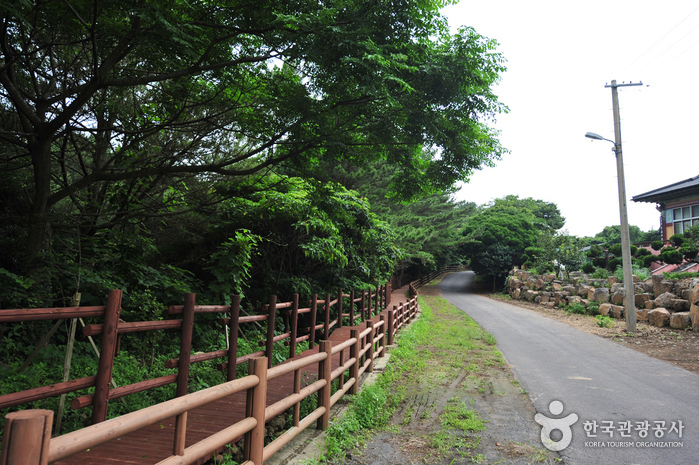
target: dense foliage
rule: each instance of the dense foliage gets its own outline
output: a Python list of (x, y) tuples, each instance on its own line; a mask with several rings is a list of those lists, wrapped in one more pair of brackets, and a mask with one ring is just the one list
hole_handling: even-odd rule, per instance
[(529, 198), (521, 199), (516, 196), (507, 196), (481, 208), (479, 212), (470, 217), (462, 233), (462, 250), (470, 260), (470, 265), (475, 272), (496, 279), (504, 278), (513, 266), (522, 266), (530, 258), (524, 254), (526, 249), (537, 245), (542, 234), (550, 234), (563, 226), (564, 220), (555, 204)]

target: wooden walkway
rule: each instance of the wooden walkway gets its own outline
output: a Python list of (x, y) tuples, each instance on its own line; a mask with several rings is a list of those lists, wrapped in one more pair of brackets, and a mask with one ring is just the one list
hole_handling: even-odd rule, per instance
[[(155, 464), (172, 455), (173, 442), (175, 431), (175, 416), (162, 422), (110, 441), (98, 446), (55, 463), (63, 465), (95, 465), (128, 464), (150, 465)], [(243, 419), (245, 415), (246, 392), (241, 392), (192, 410), (188, 412), (186, 447), (204, 439)], [(267, 406), (276, 403), (294, 392), (294, 377), (293, 372), (269, 381), (267, 388)], [(366, 329), (366, 321), (360, 325), (337, 328), (330, 334), (330, 340), (336, 345), (350, 339), (350, 330), (355, 329), (362, 330)], [(406, 302), (407, 285), (392, 292), (389, 308)], [(312, 364), (302, 371), (310, 376), (317, 376), (318, 364)], [(295, 359), (318, 353), (318, 346), (294, 357)], [(340, 353), (333, 355), (332, 369), (339, 367)], [(380, 315), (375, 315), (370, 321), (377, 323), (380, 319)], [(346, 349), (344, 361), (349, 358), (349, 349)], [(388, 317), (388, 307), (380, 314)]]

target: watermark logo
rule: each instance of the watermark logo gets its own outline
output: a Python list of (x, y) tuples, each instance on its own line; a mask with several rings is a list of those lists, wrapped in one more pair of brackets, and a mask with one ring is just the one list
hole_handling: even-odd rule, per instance
[[(558, 452), (567, 448), (572, 440), (572, 433), (571, 426), (578, 421), (578, 415), (573, 413), (561, 418), (550, 418), (542, 414), (537, 413), (534, 420), (542, 426), (541, 437), (542, 444), (549, 450)], [(563, 412), (564, 408), (562, 402), (555, 400), (549, 404), (549, 410), (552, 415), (557, 416)], [(551, 433), (555, 430), (559, 430), (563, 437), (558, 441), (554, 441), (551, 437)]]

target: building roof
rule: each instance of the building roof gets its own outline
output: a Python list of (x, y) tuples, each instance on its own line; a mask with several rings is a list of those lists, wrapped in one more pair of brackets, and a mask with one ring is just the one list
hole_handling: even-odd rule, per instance
[(669, 200), (673, 200), (686, 195), (690, 195), (694, 194), (699, 195), (699, 175), (692, 178), (672, 184), (632, 197), (632, 201), (638, 202), (661, 203)]

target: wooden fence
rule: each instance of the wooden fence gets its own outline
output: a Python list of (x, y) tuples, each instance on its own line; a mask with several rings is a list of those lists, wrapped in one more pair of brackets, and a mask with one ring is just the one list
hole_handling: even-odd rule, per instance
[[(357, 393), (359, 377), (366, 371), (372, 371), (374, 358), (385, 355), (387, 344), (391, 345), (397, 331), (417, 315), (417, 289), (447, 270), (441, 270), (429, 279), (413, 281), (409, 286), (410, 300), (390, 309), (375, 323), (368, 321), (365, 330), (352, 329), (348, 340), (334, 343), (327, 339), (333, 326), (341, 327), (343, 317), (348, 317), (351, 325), (360, 317), (363, 321), (390, 304), (390, 285), (378, 287), (375, 293), (343, 294), (341, 290), (333, 301), (328, 294), (322, 304), (324, 315), (322, 323), (317, 322), (318, 299), (314, 297), (307, 308), (299, 308), (297, 294), (291, 302), (277, 303), (275, 295), (270, 298), (266, 315), (240, 316), (240, 298), (235, 298), (230, 306), (196, 306), (194, 294), (186, 294), (184, 305), (170, 307), (170, 314), (182, 314), (182, 319), (151, 322), (124, 323), (119, 320), (122, 293), (118, 290), (110, 290), (106, 306), (44, 309), (0, 310), (0, 323), (95, 316), (104, 318), (104, 324), (85, 326), (85, 335), (102, 334), (102, 347), (96, 375), (12, 394), (0, 396), (0, 409), (11, 406), (95, 386), (95, 394), (76, 398), (70, 403), (73, 409), (93, 405), (92, 426), (52, 438), (53, 410), (27, 410), (10, 413), (6, 417), (0, 465), (43, 465), (60, 460), (171, 417), (177, 417), (171, 456), (158, 465), (196, 463), (240, 437), (244, 437), (245, 465), (261, 464), (302, 431), (316, 422), (317, 428), (324, 429), (328, 426), (330, 409), (346, 392)], [(168, 362), (170, 366), (179, 368), (176, 374), (113, 389), (109, 388), (118, 333), (180, 327), (182, 332), (180, 357)], [(188, 410), (246, 390), (246, 417), (204, 440), (185, 448)], [(196, 312), (225, 312), (230, 316), (222, 322), (232, 331), (228, 350), (190, 356), (192, 328)], [(106, 421), (108, 400), (177, 381), (177, 395), (174, 399)], [(227, 371), (227, 382), (187, 395), (189, 364), (221, 357), (228, 358), (221, 366)], [(264, 350), (237, 358), (237, 337), (239, 324), (253, 321), (267, 321), (267, 337)], [(270, 367), (274, 342), (290, 339), (290, 358), (294, 358), (296, 343), (306, 339), (313, 347), (315, 331), (324, 332), (317, 353)], [(293, 407), (293, 427), (265, 447), (264, 442), (265, 422)], [(293, 394), (267, 407), (267, 383), (292, 371), (294, 375)], [(278, 311), (287, 311), (290, 317), (290, 332), (274, 336), (274, 323)], [(301, 389), (301, 369), (318, 363), (318, 379)], [(300, 401), (318, 392), (317, 409), (300, 419)], [(311, 313), (311, 323), (306, 335), (298, 336), (298, 314)], [(248, 376), (235, 380), (235, 366), (248, 361)], [(340, 364), (335, 370), (331, 369), (332, 355), (340, 353)], [(338, 390), (331, 396), (331, 382), (339, 377)], [(331, 308), (337, 304), (336, 319), (330, 320)], [(349, 311), (344, 313), (343, 298), (349, 298)]]

